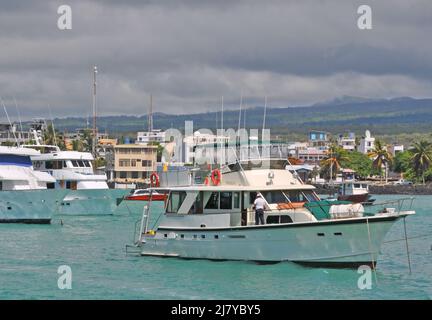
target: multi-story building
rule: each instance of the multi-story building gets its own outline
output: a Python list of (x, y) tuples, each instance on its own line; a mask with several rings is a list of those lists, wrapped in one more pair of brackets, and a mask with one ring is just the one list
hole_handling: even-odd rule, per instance
[(151, 173), (156, 171), (157, 165), (157, 146), (133, 144), (124, 144), (122, 145), (115, 145), (108, 149), (107, 147), (105, 156), (107, 162), (106, 169), (109, 181), (113, 181), (117, 184), (138, 184), (136, 183), (145, 184), (150, 184), (150, 177)]
[(16, 143), (18, 140), (18, 143), (23, 143), (27, 142), (32, 139), (30, 132), (21, 131), (17, 130), (17, 127), (15, 123), (11, 124), (0, 124), (0, 143)]
[(160, 144), (164, 144), (165, 142), (165, 137), (166, 135), (164, 131), (154, 129), (151, 131), (141, 132), (137, 132), (137, 138), (136, 143), (143, 144), (147, 144), (153, 142), (157, 142)]
[(329, 143), (330, 138), (328, 133), (323, 131), (319, 131), (313, 130), (308, 133), (308, 138), (309, 146), (312, 147), (322, 149), (326, 149)]
[(225, 136), (220, 136), (211, 134), (203, 133), (196, 131), (193, 135), (185, 137), (183, 140), (183, 159), (182, 159), (184, 163), (188, 163), (190, 164), (195, 163), (196, 149), (198, 147), (216, 145), (214, 146), (221, 145), (226, 145), (229, 141), (229, 137)]
[(404, 150), (404, 145), (398, 144), (393, 144), (389, 146), (388, 145), (388, 149), (389, 153), (391, 153), (393, 157), (397, 155), (397, 153), (405, 151)]
[(356, 149), (356, 145), (355, 134), (352, 132), (351, 132), (347, 135), (339, 135), (338, 140), (338, 145), (344, 149), (344, 150), (351, 151), (355, 151)]
[(296, 158), (302, 161), (306, 164), (317, 165), (319, 165), (321, 161), (325, 159), (327, 155), (327, 151), (322, 149), (309, 147), (310, 148), (298, 150), (297, 153)]
[(365, 135), (361, 138), (360, 143), (358, 150), (360, 152), (364, 154), (366, 154), (370, 152), (374, 149), (375, 145), (375, 138), (371, 136), (371, 134), (369, 130), (365, 130)]

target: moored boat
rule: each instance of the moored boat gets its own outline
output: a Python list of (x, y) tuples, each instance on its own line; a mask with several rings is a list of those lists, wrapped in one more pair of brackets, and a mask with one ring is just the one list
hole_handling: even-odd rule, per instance
[(52, 183), (56, 180), (49, 175), (49, 174), (33, 170), (30, 157), (40, 153), (32, 149), (0, 146), (0, 223), (23, 223), (46, 224), (50, 223), (52, 218), (58, 207), (66, 192), (61, 190), (55, 190), (47, 189), (47, 184)]
[[(290, 261), (313, 266), (354, 267), (361, 265), (370, 265), (374, 267), (377, 261), (380, 246), (388, 231), (395, 222), (415, 213), (411, 210), (402, 210), (402, 203), (390, 203), (379, 206), (365, 208), (362, 204), (356, 204), (346, 201), (331, 201), (321, 200), (315, 192), (313, 186), (305, 184), (286, 169), (284, 161), (272, 161), (269, 168), (247, 162), (236, 162), (224, 169), (218, 185), (195, 185), (171, 188), (164, 212), (154, 230), (149, 230), (147, 221), (151, 215), (151, 206), (143, 215), (140, 232), (136, 243), (142, 255), (163, 256), (218, 260), (243, 260), (263, 262), (273, 262)], [(256, 225), (253, 203), (257, 193), (261, 193), (265, 200), (268, 208), (264, 214), (265, 225)]]
[(132, 190), (130, 194), (126, 196), (125, 195), (125, 200), (138, 201), (165, 201), (167, 198), (167, 191), (165, 190), (157, 189), (153, 190), (145, 189), (135, 189), (137, 190)]

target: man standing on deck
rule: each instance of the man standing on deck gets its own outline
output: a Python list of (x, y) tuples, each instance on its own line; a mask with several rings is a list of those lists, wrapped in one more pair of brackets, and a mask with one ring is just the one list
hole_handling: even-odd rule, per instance
[(258, 193), (254, 202), (255, 216), (255, 225), (259, 225), (260, 224), (264, 225), (264, 210), (267, 206), (266, 201), (265, 201), (260, 193)]

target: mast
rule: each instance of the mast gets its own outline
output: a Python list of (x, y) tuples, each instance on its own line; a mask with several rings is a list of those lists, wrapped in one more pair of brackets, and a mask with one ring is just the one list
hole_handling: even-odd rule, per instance
[(153, 131), (153, 116), (152, 99), (152, 94), (150, 94), (150, 103), (148, 117), (148, 131), (151, 132)]
[(224, 117), (223, 119), (224, 113), (224, 98), (222, 95), (221, 100), (221, 128), (223, 132), (224, 126), (224, 121), (223, 123)]
[(264, 112), (263, 119), (263, 130), (264, 132), (266, 121), (266, 117), (267, 101), (267, 96), (265, 96)]
[(96, 98), (97, 78), (96, 80), (97, 72), (97, 66), (94, 66), (93, 69), (93, 137), (92, 152), (95, 157), (96, 153), (97, 133), (97, 124), (96, 119), (97, 115), (96, 110)]

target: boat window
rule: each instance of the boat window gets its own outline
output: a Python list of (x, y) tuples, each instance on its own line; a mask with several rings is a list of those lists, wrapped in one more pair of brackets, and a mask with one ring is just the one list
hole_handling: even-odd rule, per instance
[(78, 162), (75, 160), (71, 160), (73, 168), (74, 167), (79, 167)]
[(362, 188), (367, 189), (367, 184), (362, 184)]
[(45, 168), (48, 169), (53, 169), (53, 161), (46, 161), (45, 164)]
[(318, 200), (312, 192), (308, 190), (292, 190), (288, 191), (285, 191), (285, 193), (289, 198), (291, 202), (309, 202), (316, 201)]
[(217, 192), (212, 192), (212, 193), (205, 207), (205, 209), (218, 209), (219, 199), (219, 193)]
[(194, 203), (192, 206), (189, 211), (189, 214), (202, 214), (203, 212), (203, 193), (202, 191), (198, 193)]
[(249, 204), (253, 204), (256, 198), (257, 192), (250, 192), (249, 203)]
[(221, 192), (220, 195), (220, 209), (232, 209), (232, 193), (230, 192)]
[(239, 192), (235, 192), (233, 193), (234, 201), (234, 208), (239, 208), (240, 206), (240, 194)]
[(359, 184), (354, 184), (354, 188), (359, 188), (362, 186)]
[(172, 191), (170, 195), (170, 196), (167, 207), (167, 213), (177, 213), (182, 204), (186, 197), (186, 192), (184, 191)]
[(84, 161), (85, 168), (86, 167), (91, 167), (90, 162), (88, 161)]
[(77, 162), (79, 167), (84, 167), (84, 164), (82, 160), (78, 160)]
[(268, 203), (276, 203), (287, 202), (287, 200), (283, 193), (279, 190), (274, 190), (276, 191), (272, 191), (262, 192), (262, 194)]

